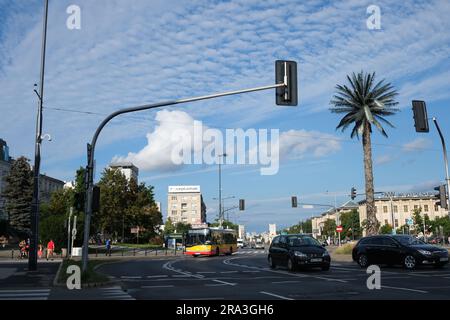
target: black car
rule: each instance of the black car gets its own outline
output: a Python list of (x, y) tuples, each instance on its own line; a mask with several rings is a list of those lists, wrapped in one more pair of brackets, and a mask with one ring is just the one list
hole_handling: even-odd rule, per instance
[(417, 265), (426, 264), (430, 264), (436, 267), (442, 267), (449, 262), (448, 253), (446, 249), (428, 244), (412, 236), (406, 235), (380, 235), (376, 236), (371, 236), (363, 238), (357, 243), (352, 252), (352, 257), (363, 269), (372, 264), (402, 265), (408, 269), (414, 269)]
[(299, 267), (320, 267), (324, 270), (329, 270), (331, 261), (330, 256), (327, 251), (317, 240), (310, 236), (301, 234), (295, 235), (283, 235), (275, 237), (270, 245), (268, 257), (268, 262), (271, 268), (275, 268), (277, 266), (286, 266), (291, 271), (293, 271)]

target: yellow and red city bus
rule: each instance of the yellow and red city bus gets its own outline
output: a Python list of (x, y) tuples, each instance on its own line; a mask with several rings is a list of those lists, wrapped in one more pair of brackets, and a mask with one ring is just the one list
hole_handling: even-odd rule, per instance
[(185, 254), (195, 256), (205, 255), (210, 256), (224, 254), (231, 255), (232, 253), (237, 251), (237, 233), (235, 230), (209, 227), (209, 228), (192, 229), (187, 232), (185, 242)]

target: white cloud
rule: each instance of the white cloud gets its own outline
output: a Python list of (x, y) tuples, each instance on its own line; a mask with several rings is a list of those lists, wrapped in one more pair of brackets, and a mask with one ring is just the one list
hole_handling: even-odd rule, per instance
[(432, 145), (432, 141), (428, 139), (424, 138), (416, 138), (416, 139), (410, 142), (404, 144), (402, 149), (403, 149), (404, 152), (420, 152), (428, 148)]
[(280, 159), (301, 159), (308, 157), (318, 158), (327, 156), (340, 150), (341, 148), (341, 144), (340, 139), (333, 135), (316, 131), (298, 130), (291, 130), (280, 133)]
[(377, 165), (381, 165), (386, 164), (393, 161), (396, 157), (390, 154), (387, 154), (379, 156), (374, 160), (374, 164)]

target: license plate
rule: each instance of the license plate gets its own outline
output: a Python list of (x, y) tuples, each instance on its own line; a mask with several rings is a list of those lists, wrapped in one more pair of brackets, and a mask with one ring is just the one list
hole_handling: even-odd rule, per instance
[(322, 262), (322, 258), (314, 258), (309, 261), (313, 262)]
[(440, 258), (441, 263), (442, 262), (447, 261), (450, 259), (446, 257), (444, 258)]

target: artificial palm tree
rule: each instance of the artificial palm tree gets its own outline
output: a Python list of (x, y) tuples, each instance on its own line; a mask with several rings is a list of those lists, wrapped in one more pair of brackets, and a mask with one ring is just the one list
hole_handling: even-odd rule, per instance
[(350, 87), (346, 85), (336, 85), (336, 92), (331, 101), (332, 106), (330, 109), (332, 113), (344, 113), (345, 115), (336, 128), (343, 131), (350, 126), (354, 126), (351, 133), (351, 138), (362, 136), (362, 141), (364, 157), (365, 183), (366, 203), (367, 219), (366, 223), (368, 235), (378, 234), (379, 223), (376, 217), (376, 211), (374, 197), (371, 138), (372, 126), (374, 126), (387, 138), (387, 135), (381, 123), (394, 127), (391, 123), (383, 117), (392, 115), (400, 110), (393, 107), (399, 103), (394, 100), (398, 93), (389, 82), (385, 84), (383, 80), (375, 84), (375, 73), (369, 74), (362, 71), (357, 74), (353, 73), (351, 77), (347, 76)]

